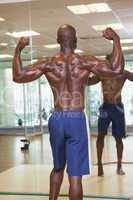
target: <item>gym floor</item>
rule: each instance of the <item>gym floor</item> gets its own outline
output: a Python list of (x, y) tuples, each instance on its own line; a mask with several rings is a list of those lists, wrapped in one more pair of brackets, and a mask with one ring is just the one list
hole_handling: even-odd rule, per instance
[[(18, 136), (0, 136), (0, 191), (5, 192), (27, 192), (40, 193), (38, 192), (48, 193), (49, 189), (49, 175), (52, 168), (52, 160), (51, 151), (49, 143), (48, 135), (41, 136), (36, 136), (31, 139), (31, 142), (29, 147), (29, 151), (22, 152), (21, 149), (22, 144), (21, 141), (22, 137)], [(92, 168), (92, 172), (91, 176), (84, 176), (83, 181), (84, 195), (116, 196), (117, 197), (121, 196), (128, 197), (133, 197), (132, 180), (132, 173), (133, 157), (132, 159), (133, 150), (132, 146), (133, 142), (133, 137), (130, 136), (123, 140), (124, 144), (123, 167), (126, 173), (125, 177), (116, 175), (116, 151), (114, 138), (110, 136), (106, 137), (105, 142), (105, 146), (103, 156), (104, 170), (105, 174), (104, 177), (97, 177), (96, 154), (96, 137), (92, 135), (91, 140), (91, 146)], [(48, 197), (18, 196), (0, 196), (0, 200), (12, 199), (14, 200), (31, 199), (35, 200), (48, 199)], [(68, 185), (67, 176), (65, 175), (61, 191), (62, 194), (68, 194)], [(68, 199), (64, 197), (58, 198), (62, 200)]]

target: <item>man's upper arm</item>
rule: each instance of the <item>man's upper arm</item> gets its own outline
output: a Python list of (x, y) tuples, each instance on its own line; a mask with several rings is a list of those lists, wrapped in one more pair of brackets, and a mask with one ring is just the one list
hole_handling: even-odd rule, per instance
[(120, 71), (116, 69), (112, 69), (112, 67), (110, 63), (106, 60), (100, 60), (97, 58), (93, 56), (86, 56), (84, 57), (85, 63), (85, 65), (88, 70), (92, 72), (98, 76), (109, 77), (114, 77), (112, 76), (120, 74)]
[(101, 61), (99, 62), (93, 67), (91, 69), (92, 72), (99, 76), (108, 77), (112, 77), (116, 75), (118, 75), (121, 73), (119, 71), (115, 70), (112, 69), (110, 63), (109, 63), (106, 61)]
[(43, 76), (41, 75), (45, 73), (44, 67), (45, 69), (45, 61), (43, 60), (39, 60), (41, 61), (37, 61), (36, 63), (28, 65), (24, 67), (23, 68), (20, 72), (17, 77), (15, 75), (14, 81), (20, 83), (24, 83), (36, 80), (37, 79), (41, 77), (39, 76)]

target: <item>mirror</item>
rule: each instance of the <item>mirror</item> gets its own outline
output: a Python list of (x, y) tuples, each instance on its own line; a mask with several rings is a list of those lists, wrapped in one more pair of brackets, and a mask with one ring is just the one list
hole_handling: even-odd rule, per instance
[[(16, 45), (19, 39), (20, 35), (30, 34), (30, 45), (23, 50), (21, 55), (24, 66), (37, 62), (38, 59), (51, 57), (59, 52), (59, 46), (56, 41), (56, 37), (58, 27), (63, 24), (70, 24), (75, 27), (77, 31), (78, 43), (77, 52), (81, 55), (93, 54), (103, 60), (102, 56), (111, 52), (112, 48), (112, 43), (101, 37), (101, 32), (94, 30), (93, 25), (107, 24), (109, 20), (114, 25), (114, 21), (121, 22), (125, 27), (116, 31), (122, 39), (128, 38), (132, 39), (132, 33), (131, 29), (133, 21), (133, 17), (127, 14), (132, 12), (131, 8), (133, 6), (131, 1), (122, 2), (118, 0), (107, 1), (110, 7), (113, 11), (102, 13), (80, 14), (76, 15), (72, 13), (72, 5), (81, 4), (81, 1), (75, 0), (72, 2), (65, 0), (51, 1), (38, 0), (8, 1), (0, 1), (0, 87), (0, 181), (0, 192), (14, 192), (19, 200), (19, 193), (32, 193), (34, 200), (34, 193), (48, 193), (49, 189), (49, 175), (52, 168), (52, 155), (49, 142), (48, 125), (48, 121), (54, 108), (54, 102), (52, 92), (45, 76), (42, 76), (38, 79), (30, 83), (20, 84), (13, 82), (12, 77), (12, 61)], [(90, 128), (89, 146), (91, 150), (92, 170), (92, 175), (89, 177), (85, 177), (83, 183), (85, 195), (94, 195), (93, 198), (103, 196), (118, 199), (122, 196), (122, 199), (133, 195), (131, 184), (132, 144), (133, 106), (133, 101), (132, 82), (127, 80), (122, 91), (122, 97), (125, 108), (125, 113), (128, 137), (124, 142), (124, 154), (123, 159), (126, 175), (122, 177), (116, 176), (116, 162), (117, 158), (115, 144), (114, 140), (110, 136), (105, 139), (105, 149), (103, 154), (103, 158), (105, 173), (105, 177), (101, 178), (97, 177), (97, 161), (96, 146), (97, 128), (99, 108), (103, 101), (101, 83), (91, 86), (86, 89), (86, 111)], [(131, 47), (132, 42), (129, 50), (124, 50), (125, 60), (125, 70), (133, 71), (133, 57)], [(62, 195), (67, 193), (68, 183), (66, 175), (61, 191)], [(82, 1), (83, 4), (91, 4), (94, 2), (89, 0), (86, 2)], [(121, 17), (123, 12), (125, 17)], [(39, 199), (46, 198), (40, 196)], [(94, 1), (100, 3), (101, 1)]]

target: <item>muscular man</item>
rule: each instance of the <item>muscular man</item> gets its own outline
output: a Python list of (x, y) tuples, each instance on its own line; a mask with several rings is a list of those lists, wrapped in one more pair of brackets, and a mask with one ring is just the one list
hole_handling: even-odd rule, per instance
[[(13, 81), (20, 83), (24, 83), (32, 81), (39, 78), (43, 74), (45, 75), (51, 87), (53, 93), (55, 110), (49, 120), (50, 141), (53, 155), (54, 167), (50, 176), (50, 195), (49, 200), (57, 200), (63, 178), (63, 175), (66, 162), (67, 164), (67, 170), (69, 178), (69, 182), (70, 186), (69, 191), (70, 200), (83, 200), (82, 181), (82, 176), (89, 173), (88, 151), (88, 147), (86, 123), (84, 112), (84, 90), (87, 85), (87, 82), (90, 71), (105, 76), (113, 76), (118, 74), (124, 69), (120, 62), (122, 54), (119, 37), (110, 27), (103, 32), (103, 36), (108, 39), (114, 41), (113, 55), (115, 59), (112, 59), (111, 64), (105, 60), (106, 61), (101, 61), (92, 56), (80, 56), (74, 53), (77, 45), (76, 31), (71, 25), (63, 25), (58, 29), (57, 36), (57, 40), (60, 45), (60, 53), (52, 58), (44, 60), (41, 60), (36, 63), (23, 68), (20, 55), (23, 48), (30, 43), (27, 38), (21, 38), (15, 50), (15, 53), (13, 61)], [(112, 70), (110, 66), (114, 66)]]
[[(103, 103), (100, 108), (99, 110), (100, 112), (98, 122), (98, 127), (97, 148), (98, 168), (98, 176), (102, 176), (104, 175), (102, 163), (102, 156), (104, 145), (104, 139), (108, 129), (110, 123), (112, 122), (112, 134), (114, 137), (116, 142), (117, 154), (117, 174), (119, 175), (123, 175), (125, 174), (123, 170), (122, 169), (122, 162), (123, 146), (122, 137), (123, 139), (126, 135), (125, 126), (125, 121), (124, 108), (123, 104), (121, 100), (121, 92), (126, 79), (133, 81), (133, 73), (124, 70), (123, 73), (114, 77), (107, 78), (103, 77), (99, 77), (95, 76), (89, 77), (88, 84), (88, 85), (92, 85), (97, 83), (101, 81), (103, 94)], [(110, 54), (109, 56), (108, 54), (107, 59), (110, 63), (111, 58)], [(122, 62), (124, 65), (124, 59), (122, 55), (121, 60), (122, 58)]]

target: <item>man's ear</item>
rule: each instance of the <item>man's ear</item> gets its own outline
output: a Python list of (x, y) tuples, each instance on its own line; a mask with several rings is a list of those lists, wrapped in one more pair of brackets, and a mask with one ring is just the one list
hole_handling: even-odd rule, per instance
[(60, 45), (60, 40), (61, 39), (57, 38), (57, 41)]
[(75, 37), (75, 48), (77, 48), (77, 37)]

